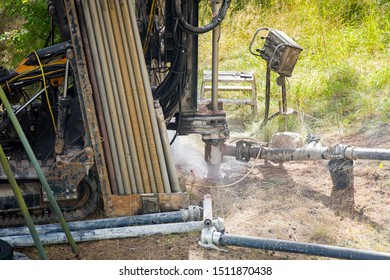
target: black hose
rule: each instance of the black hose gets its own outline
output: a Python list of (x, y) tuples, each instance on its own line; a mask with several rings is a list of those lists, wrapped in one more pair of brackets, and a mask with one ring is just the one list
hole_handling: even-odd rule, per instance
[(186, 61), (187, 53), (186, 49), (185, 42), (182, 35), (182, 32), (179, 28), (175, 37), (175, 58), (173, 62), (169, 72), (161, 84), (157, 88), (153, 93), (153, 98), (159, 101), (161, 106), (164, 113), (164, 117), (167, 121), (173, 116), (177, 109), (180, 102), (182, 96), (185, 92), (182, 86), (186, 77)]
[(230, 0), (224, 0), (222, 5), (217, 14), (217, 15), (212, 18), (211, 22), (206, 25), (199, 27), (194, 26), (188, 23), (184, 16), (182, 12), (181, 5), (181, 0), (175, 0), (175, 12), (178, 19), (180, 23), (181, 28), (186, 32), (192, 34), (202, 34), (208, 32), (212, 30), (221, 23), (226, 15), (228, 9), (230, 4)]
[(255, 248), (265, 250), (286, 252), (327, 257), (334, 258), (354, 260), (390, 260), (390, 254), (340, 247), (325, 245), (288, 241), (271, 239), (242, 236), (226, 234), (222, 234), (219, 240), (219, 244), (225, 246), (233, 246)]

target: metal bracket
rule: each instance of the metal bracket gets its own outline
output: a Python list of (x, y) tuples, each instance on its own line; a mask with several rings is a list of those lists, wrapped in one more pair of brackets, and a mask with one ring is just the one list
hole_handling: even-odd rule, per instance
[(212, 249), (224, 252), (228, 252), (228, 250), (219, 248), (214, 244), (218, 244), (221, 236), (221, 233), (217, 231), (215, 227), (212, 227), (208, 228), (204, 228), (201, 233), (201, 239), (198, 243), (200, 246), (206, 249)]
[(160, 212), (160, 206), (158, 194), (141, 194), (142, 209), (142, 213), (145, 214), (157, 213)]

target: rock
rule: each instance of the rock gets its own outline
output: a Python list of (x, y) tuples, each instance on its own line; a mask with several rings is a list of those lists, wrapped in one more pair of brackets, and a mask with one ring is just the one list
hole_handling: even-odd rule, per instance
[(275, 133), (272, 137), (272, 138), (270, 142), (270, 147), (273, 148), (302, 148), (303, 146), (303, 140), (300, 134), (291, 132), (282, 132), (278, 133)]

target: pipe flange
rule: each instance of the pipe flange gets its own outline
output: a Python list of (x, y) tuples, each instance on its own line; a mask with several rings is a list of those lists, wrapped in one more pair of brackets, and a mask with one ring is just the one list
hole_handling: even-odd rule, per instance
[(191, 221), (200, 221), (201, 219), (201, 207), (192, 205), (191, 204), (188, 208), (188, 220)]
[(215, 229), (217, 228), (212, 227), (210, 228), (204, 228), (201, 233), (201, 240), (197, 243), (202, 247), (208, 249), (212, 249), (221, 251), (225, 252), (229, 252), (227, 250), (218, 248), (216, 245), (218, 245), (222, 234)]
[(226, 232), (225, 231), (225, 227), (224, 220), (222, 218), (218, 218), (213, 220), (213, 227), (215, 227), (217, 231), (221, 232), (222, 233)]

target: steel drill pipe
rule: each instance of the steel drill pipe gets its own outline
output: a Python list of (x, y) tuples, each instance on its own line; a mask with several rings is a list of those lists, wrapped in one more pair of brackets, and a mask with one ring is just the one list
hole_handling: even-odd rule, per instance
[[(128, 46), (124, 49), (125, 53), (126, 61), (121, 61), (124, 63), (123, 67), (125, 67), (128, 74), (127, 80), (130, 80), (129, 94), (127, 96), (127, 100), (129, 107), (133, 108), (133, 115), (137, 120), (137, 124), (139, 128), (139, 134), (137, 134), (137, 139), (141, 139), (137, 144), (137, 151), (143, 153), (138, 156), (142, 159), (140, 172), (142, 172), (142, 177), (141, 177), (144, 182), (145, 187), (141, 186), (139, 187), (144, 188), (144, 192), (148, 193), (152, 192), (156, 192), (156, 188), (157, 188), (153, 169), (151, 169), (152, 165), (149, 157), (148, 142), (148, 138), (153, 136), (149, 135), (145, 138), (145, 133), (142, 121), (146, 117), (142, 114), (140, 105), (138, 99), (136, 95), (137, 91), (133, 68), (133, 62), (131, 58), (129, 61), (129, 54), (130, 50)], [(121, 33), (123, 42), (128, 44), (126, 38), (130, 33), (131, 27), (126, 26), (125, 28), (123, 27), (128, 19), (123, 17), (121, 12), (117, 13), (121, 16), (120, 24), (121, 28)], [(123, 6), (122, 12), (128, 10)], [(120, 1), (121, 5), (125, 4), (124, 1)], [(119, 0), (115, 3), (118, 4)]]
[[(142, 183), (141, 185), (137, 185), (139, 193), (152, 193), (150, 173), (148, 172), (150, 165), (143, 149), (141, 132), (138, 119), (136, 112), (136, 104), (132, 102), (132, 98), (127, 98), (123, 79), (128, 79), (129, 77), (124, 77), (121, 67), (128, 67), (119, 60), (118, 46), (123, 50), (123, 46), (121, 42), (114, 36), (114, 27), (113, 23), (117, 22), (117, 18), (111, 18), (110, 12), (112, 5), (108, 5), (108, 1), (101, 1), (99, 5), (97, 5), (99, 13), (99, 18), (103, 21), (105, 33), (107, 37), (105, 44), (107, 44), (106, 51), (110, 53), (112, 66), (114, 72), (111, 72), (111, 79), (116, 82), (118, 89), (117, 94), (121, 96), (121, 98), (117, 105), (119, 108), (124, 107), (128, 107), (129, 118), (126, 118), (125, 121), (128, 125), (124, 129), (128, 134), (131, 133), (134, 139), (134, 140), (130, 146), (135, 149), (137, 156), (141, 174)], [(116, 36), (118, 36), (116, 31)]]
[[(104, 116), (103, 108), (102, 103), (100, 97), (100, 92), (97, 79), (97, 75), (94, 62), (92, 55), (92, 47), (90, 43), (90, 35), (87, 30), (86, 17), (84, 11), (88, 10), (83, 8), (81, 1), (83, 0), (76, 0), (76, 7), (77, 11), (80, 21), (80, 31), (82, 35), (83, 39), (83, 44), (86, 56), (88, 67), (89, 74), (92, 90), (94, 96), (94, 100), (96, 104), (97, 115), (99, 120), (100, 131), (104, 140), (103, 143), (105, 157), (110, 184), (111, 189), (113, 194), (119, 194), (119, 192), (114, 165), (113, 158), (109, 142), (108, 130)], [(65, 75), (64, 93), (64, 97), (66, 97), (67, 83), (68, 79)], [(92, 42), (95, 43), (95, 38), (93, 34), (93, 38)], [(69, 60), (67, 60), (67, 65), (69, 65)], [(68, 72), (66, 69), (66, 73)]]
[[(135, 112), (137, 110), (135, 103), (128, 103), (129, 89), (129, 76), (125, 62), (123, 41), (120, 36), (118, 20), (118, 17), (113, 8), (113, 1), (101, 1), (98, 7), (102, 12), (105, 30), (107, 36), (109, 48), (105, 49), (110, 55), (114, 73), (111, 71), (111, 80), (116, 82), (117, 89), (114, 93), (117, 110), (121, 112), (123, 118), (119, 120), (124, 137), (131, 133), (134, 138), (134, 147), (137, 152), (138, 159), (149, 170), (148, 158), (143, 149), (142, 148), (142, 128), (140, 128), (138, 118)], [(130, 149), (133, 145), (129, 142), (130, 138), (125, 141), (126, 152), (125, 157), (130, 170), (134, 167), (131, 158)], [(149, 185), (153, 185), (153, 178), (151, 177), (149, 172), (143, 172), (143, 167), (141, 166), (143, 185), (146, 189)], [(137, 189), (138, 185), (132, 185), (131, 187), (133, 192), (137, 191), (142, 193), (143, 189)], [(131, 193), (130, 187), (126, 191), (127, 194)], [(132, 181), (137, 180), (133, 175)]]
[[(342, 145), (338, 145), (332, 148), (328, 147), (312, 147), (292, 149), (293, 148), (276, 148), (254, 147), (250, 147), (245, 150), (247, 158), (257, 158), (260, 150), (260, 159), (265, 159), (273, 161), (294, 161), (317, 160), (326, 160), (335, 159), (354, 160), (358, 159), (375, 160), (390, 160), (390, 149), (357, 148)], [(223, 154), (227, 156), (237, 156), (237, 147), (233, 145), (225, 145), (223, 148)]]
[[(156, 235), (162, 235), (183, 233), (195, 231), (200, 231), (204, 225), (202, 221), (196, 221), (192, 222), (176, 223), (164, 224), (148, 225), (128, 227), (110, 228), (81, 231), (73, 231), (72, 234), (77, 242), (82, 242), (102, 240), (127, 238), (134, 237), (140, 237)], [(35, 246), (30, 236), (26, 235), (20, 236), (13, 236), (2, 238), (5, 241), (16, 247), (20, 247)], [(62, 232), (56, 232), (41, 236), (42, 244), (60, 244), (66, 242), (66, 238)]]
[[(130, 14), (130, 19), (132, 23), (133, 30), (133, 34), (137, 34), (134, 37), (135, 40), (137, 53), (138, 53), (139, 61), (141, 61), (140, 65), (141, 74), (144, 86), (146, 92), (145, 96), (147, 100), (147, 104), (149, 112), (153, 112), (154, 108), (154, 103), (147, 69), (146, 64), (143, 57), (142, 45), (140, 36), (139, 36), (137, 24), (137, 20), (134, 9), (132, 1), (127, 1), (130, 8), (129, 10)], [(160, 163), (163, 162), (165, 156), (162, 149), (160, 136), (158, 132), (159, 130), (157, 120), (155, 117), (151, 117), (150, 119), (154, 135), (155, 142)], [(170, 186), (173, 192), (180, 192), (180, 188), (178, 183)]]
[[(218, 91), (219, 69), (219, 42), (221, 34), (221, 29), (220, 25), (218, 25), (213, 29), (212, 34), (212, 83), (211, 104), (213, 112), (218, 110)], [(219, 10), (221, 5), (222, 4), (217, 1), (212, 1), (212, 11), (213, 17), (217, 16)]]
[(160, 167), (158, 166), (157, 159), (154, 152), (155, 148), (153, 133), (146, 124), (150, 118), (149, 113), (145, 107), (142, 98), (144, 91), (142, 83), (142, 78), (136, 76), (137, 70), (137, 57), (131, 57), (132, 48), (128, 41), (135, 35), (125, 29), (124, 21), (125, 19), (122, 15), (123, 12), (129, 9), (124, 1), (120, 3), (117, 1), (108, 1), (110, 13), (112, 20), (114, 31), (114, 35), (117, 45), (118, 53), (120, 57), (119, 61), (122, 69), (123, 77), (127, 77), (124, 82), (127, 100), (130, 108), (134, 108), (136, 118), (139, 128), (141, 140), (139, 144), (142, 149), (145, 156), (150, 183), (151, 192), (155, 193), (159, 192), (163, 192), (163, 185), (161, 178)]
[(164, 151), (167, 171), (169, 175), (169, 182), (171, 187), (166, 188), (165, 191), (167, 193), (171, 193), (172, 189), (176, 190), (181, 188), (180, 187), (177, 172), (174, 162), (174, 161), (171, 155), (171, 148), (169, 139), (164, 118), (164, 115), (161, 107), (159, 102), (156, 99), (155, 104), (156, 115), (158, 122), (160, 135), (161, 135), (163, 149)]
[[(124, 187), (122, 175), (120, 170), (120, 166), (118, 152), (115, 140), (113, 126), (112, 126), (110, 113), (106, 91), (111, 89), (104, 86), (110, 87), (104, 81), (104, 76), (103, 71), (107, 71), (107, 69), (102, 67), (99, 58), (106, 62), (106, 57), (103, 53), (100, 57), (99, 54), (97, 40), (102, 38), (100, 26), (97, 17), (97, 11), (93, 11), (89, 6), (89, 1), (83, 0), (82, 5), (84, 13), (88, 37), (90, 42), (93, 42), (90, 45), (93, 63), (95, 70), (96, 79), (98, 84), (99, 96), (97, 97), (100, 101), (102, 108), (104, 121), (107, 129), (107, 141), (105, 141), (109, 146), (108, 150), (110, 150), (113, 164), (113, 168), (118, 191), (119, 194), (124, 194)], [(91, 23), (93, 19), (95, 23)]]
[[(157, 224), (176, 223), (195, 221), (200, 221), (200, 207), (193, 206), (188, 209), (172, 212), (159, 213), (153, 214), (147, 214), (136, 216), (126, 216), (122, 217), (92, 220), (72, 222), (67, 223), (71, 231), (83, 231), (108, 228), (114, 228), (134, 226)], [(0, 229), (0, 238), (7, 237), (29, 235), (29, 230), (25, 227), (17, 227), (13, 228), (6, 228)], [(35, 227), (36, 231), (40, 234), (45, 235), (56, 232), (60, 232), (61, 228), (59, 224), (49, 224), (45, 225), (39, 225)]]
[(356, 260), (390, 260), (390, 254), (370, 251), (353, 249), (340, 247), (316, 244), (271, 239), (227, 234), (222, 234), (219, 239), (216, 245), (244, 247), (265, 250), (286, 252), (327, 257), (334, 258)]
[[(109, 59), (105, 51), (103, 43), (103, 37), (105, 34), (101, 27), (100, 17), (97, 10), (95, 1), (91, 1), (83, 0), (83, 5), (88, 33), (92, 42), (91, 47), (93, 54), (94, 62), (100, 90), (100, 97), (103, 108), (105, 121), (106, 121), (108, 130), (110, 147), (112, 152), (115, 169), (115, 173), (117, 177), (119, 194), (125, 194), (125, 184), (129, 184), (130, 180), (127, 170), (125, 160), (123, 156), (124, 152), (124, 145), (121, 130), (119, 126), (116, 106), (114, 103), (113, 85), (111, 82), (109, 71), (110, 64), (108, 62)], [(105, 66), (109, 64), (109, 68)]]
[(137, 95), (139, 99), (142, 110), (145, 115), (143, 119), (145, 128), (150, 136), (149, 143), (150, 153), (152, 157), (153, 168), (155, 172), (157, 185), (159, 192), (170, 189), (167, 169), (161, 139), (161, 135), (158, 127), (154, 109), (154, 103), (150, 85), (148, 71), (144, 72), (142, 68), (146, 68), (145, 59), (144, 60), (142, 45), (136, 42), (140, 42), (140, 40), (137, 21), (133, 19), (134, 12), (134, 8), (132, 4), (126, 1), (123, 1), (124, 7), (122, 10), (125, 27), (127, 29), (133, 30), (127, 38), (130, 52), (134, 75), (136, 83), (136, 87), (138, 90)]
[(211, 196), (210, 194), (206, 194), (204, 197), (203, 204), (203, 221), (205, 226), (208, 227), (212, 226), (213, 217), (212, 212), (212, 201)]

